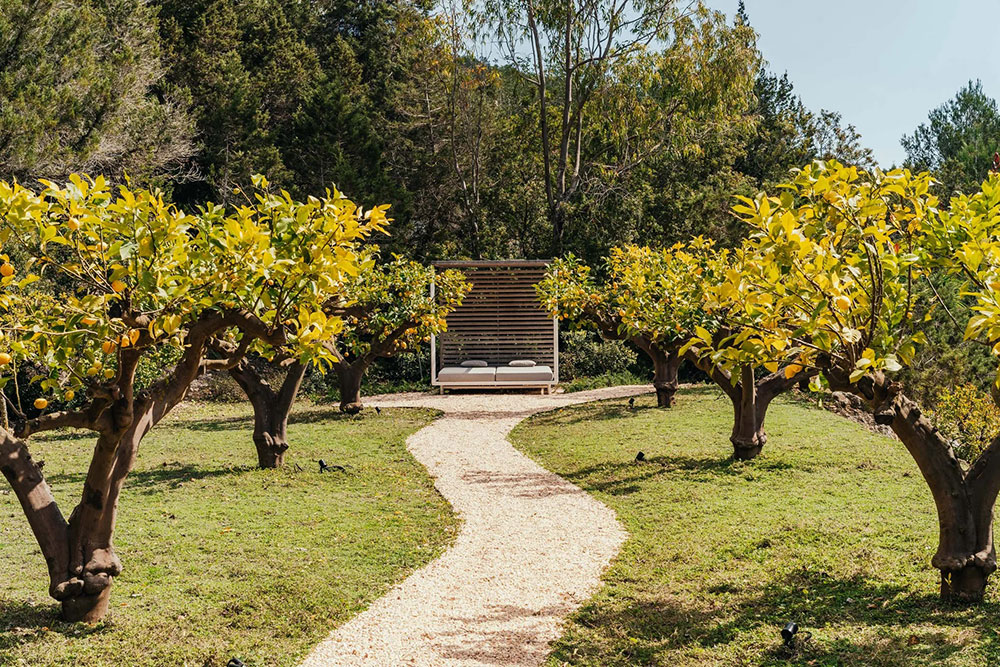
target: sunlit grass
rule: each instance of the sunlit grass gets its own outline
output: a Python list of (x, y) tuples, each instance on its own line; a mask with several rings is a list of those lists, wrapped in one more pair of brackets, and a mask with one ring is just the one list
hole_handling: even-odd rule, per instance
[[(583, 405), (539, 415), (517, 426), (512, 437), (517, 447), (613, 507), (631, 535), (595, 598), (572, 618), (550, 659), (553, 665), (948, 665), (975, 666), (1000, 664), (999, 593), (992, 589), (985, 604), (970, 609), (949, 608), (938, 601), (938, 573), (929, 564), (938, 539), (934, 505), (916, 467), (901, 444), (827, 412), (787, 400), (775, 403), (768, 415), (769, 440), (763, 458), (745, 463), (729, 461), (730, 404), (714, 389), (682, 390), (676, 409), (656, 410), (653, 396), (642, 397), (633, 411), (621, 400)], [(813, 635), (793, 652), (782, 647), (778, 631), (791, 619)], [(646, 452), (647, 464), (633, 461), (638, 450)]]
[[(249, 665), (291, 665), (336, 626), (358, 613), (411, 571), (432, 559), (454, 537), (456, 522), (446, 502), (436, 493), (425, 470), (405, 451), (404, 438), (434, 418), (430, 411), (396, 409), (350, 418), (327, 406), (297, 406), (289, 432), (291, 443), (285, 470), (256, 470), (248, 408), (242, 405), (186, 405), (147, 436), (123, 495), (116, 544), (126, 569), (114, 585), (108, 621), (93, 628), (58, 623), (56, 605), (46, 594), (45, 566), (13, 494), (0, 496), (0, 576), (0, 665), (224, 665), (234, 655)], [(65, 435), (33, 439), (33, 454), (46, 462), (45, 472), (65, 513), (76, 503), (93, 439)], [(347, 473), (318, 473), (318, 458), (347, 467)]]

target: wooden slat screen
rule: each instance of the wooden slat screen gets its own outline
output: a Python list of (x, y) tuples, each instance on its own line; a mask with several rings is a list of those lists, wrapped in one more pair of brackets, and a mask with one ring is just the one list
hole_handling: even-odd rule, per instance
[(447, 317), (447, 331), (438, 336), (439, 349), (438, 367), (455, 366), (466, 360), (481, 359), (493, 365), (504, 365), (515, 359), (531, 359), (540, 364), (555, 366), (555, 347), (553, 331), (553, 319), (541, 308), (533, 287), (543, 278), (546, 262), (493, 262), (473, 263), (443, 262), (436, 265), (440, 268), (455, 268), (464, 272), (473, 286), (462, 306)]

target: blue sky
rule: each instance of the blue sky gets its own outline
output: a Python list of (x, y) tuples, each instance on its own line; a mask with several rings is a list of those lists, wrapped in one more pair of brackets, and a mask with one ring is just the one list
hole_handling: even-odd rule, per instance
[[(898, 140), (926, 119), (929, 111), (952, 97), (970, 79), (982, 79), (985, 94), (1000, 97), (1000, 40), (996, 34), (1000, 21), (1000, 0), (917, 0), (889, 2), (882, 0), (836, 0), (821, 2), (805, 0), (745, 0), (751, 24), (759, 34), (758, 44), (772, 71), (787, 71), (798, 93), (810, 110), (824, 108), (841, 112), (845, 122), (854, 124), (883, 167), (903, 161), (904, 153)], [(738, 0), (706, 0), (710, 6), (733, 16)]]

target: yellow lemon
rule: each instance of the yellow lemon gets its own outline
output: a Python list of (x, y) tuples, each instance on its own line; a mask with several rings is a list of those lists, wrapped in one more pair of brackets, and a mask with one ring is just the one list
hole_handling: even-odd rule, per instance
[(115, 373), (116, 372), (112, 369), (109, 368), (104, 370), (104, 376), (109, 379), (114, 377)]
[(13, 266), (9, 263), (5, 263), (0, 266), (0, 274), (4, 277), (8, 277), (14, 274), (15, 271)]
[(0, 366), (9, 364), (12, 359), (10, 355), (6, 353), (0, 353)]
[(33, 403), (34, 407), (39, 410), (45, 409), (48, 405), (48, 401), (43, 398), (37, 398)]
[(110, 354), (114, 351), (115, 347), (115, 343), (109, 340), (110, 341), (105, 341), (102, 345), (102, 351), (106, 354)]
[(72, 390), (68, 390), (70, 391), (65, 392), (65, 399), (68, 401), (72, 401), (75, 396), (75, 392)]

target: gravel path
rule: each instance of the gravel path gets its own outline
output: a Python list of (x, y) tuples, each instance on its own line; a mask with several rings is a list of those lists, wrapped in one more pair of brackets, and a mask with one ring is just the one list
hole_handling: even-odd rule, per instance
[(450, 502), (463, 523), (455, 544), (435, 561), (416, 572), (318, 645), (306, 659), (302, 667), (339, 665), (396, 666), (540, 665), (548, 654), (548, 644), (560, 635), (561, 619), (581, 605), (598, 586), (600, 575), (627, 536), (611, 510), (578, 488), (537, 465), (510, 445), (506, 436), (517, 423), (534, 413), (586, 401), (629, 396), (651, 391), (648, 386), (629, 386), (550, 396), (516, 394), (460, 395), (396, 394), (367, 401), (372, 406), (431, 407), (446, 414), (408, 439), (407, 448), (430, 472), (440, 493)]

